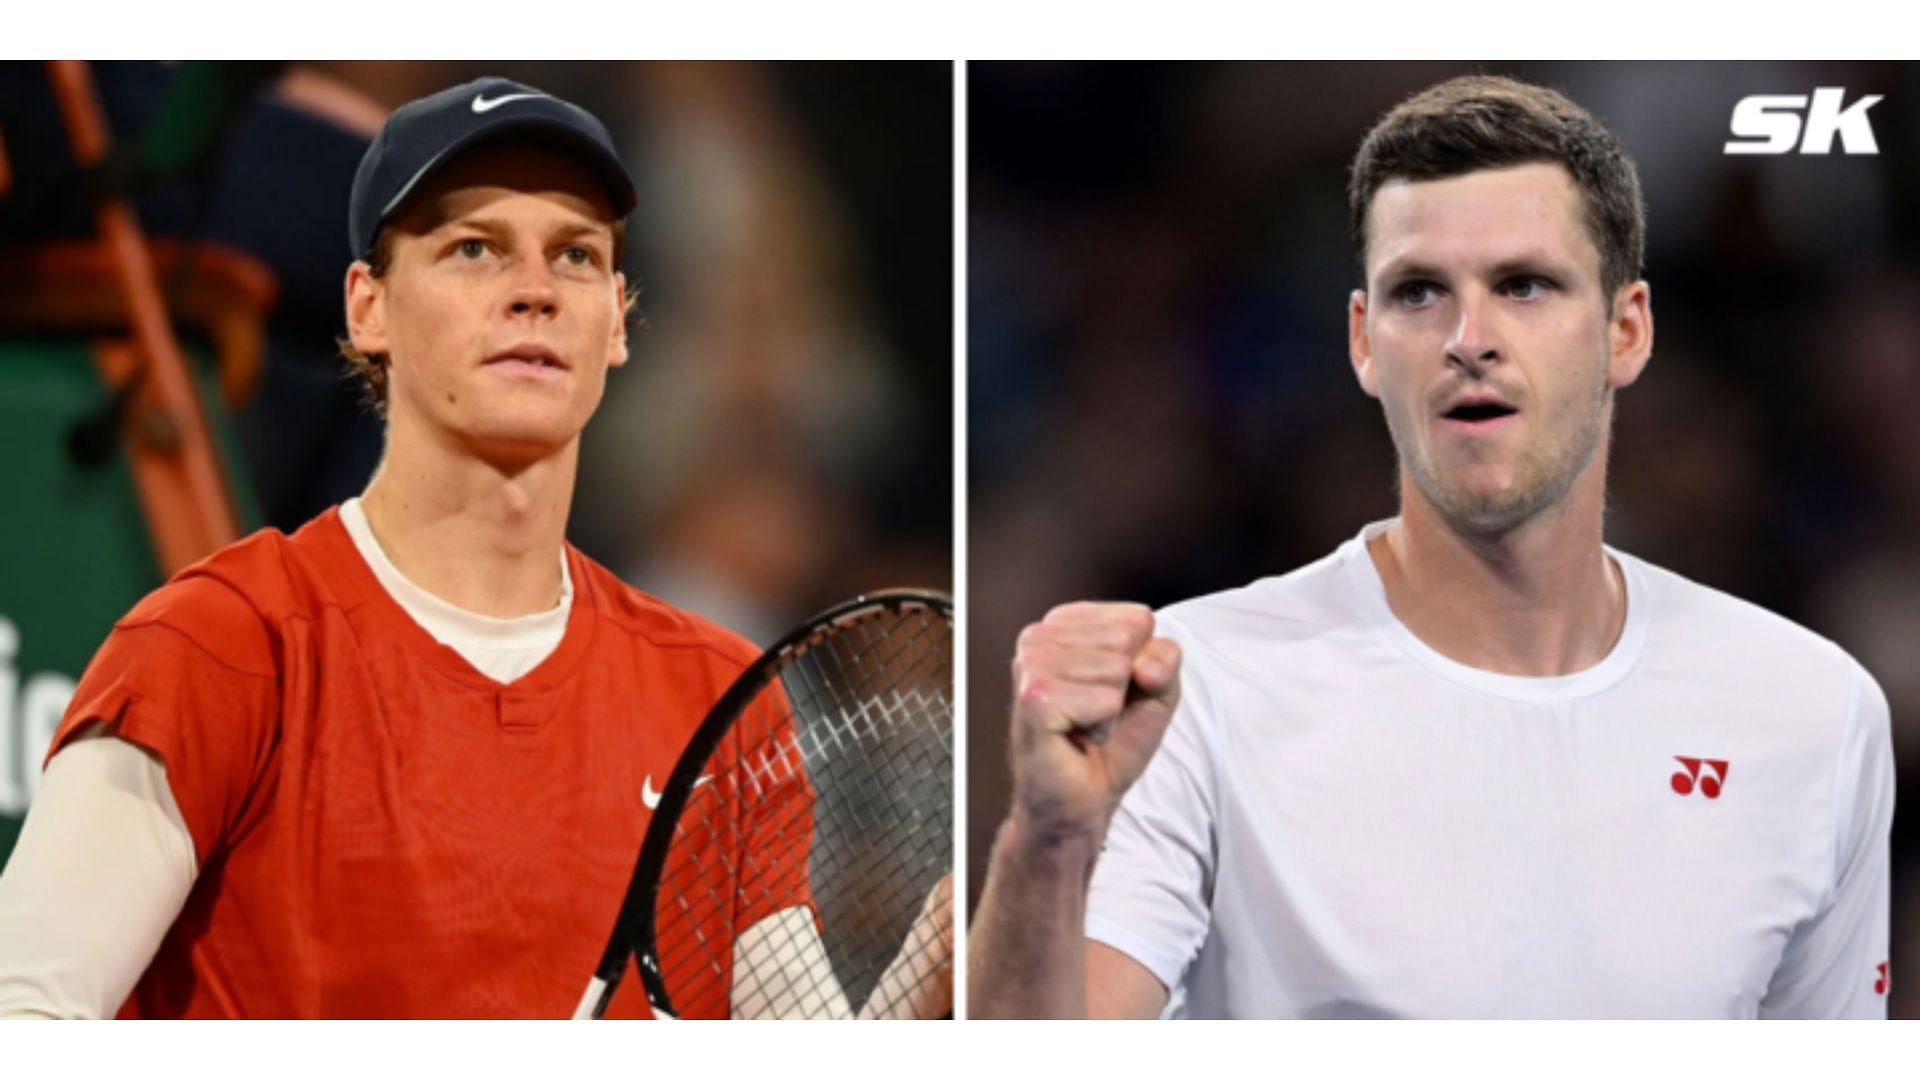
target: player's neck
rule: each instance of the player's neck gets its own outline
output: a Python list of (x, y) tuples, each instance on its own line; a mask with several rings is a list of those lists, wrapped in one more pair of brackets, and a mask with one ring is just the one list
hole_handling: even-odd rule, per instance
[(1369, 545), (1394, 614), (1414, 635), (1441, 654), (1472, 667), (1502, 674), (1538, 677), (1568, 675), (1594, 666), (1606, 657), (1624, 629), (1627, 597), (1620, 571), (1606, 555), (1600, 542), (1604, 495), (1604, 465), (1579, 478), (1559, 504), (1517, 528), (1496, 537), (1466, 535), (1453, 527), (1408, 483), (1400, 517)]
[(370, 528), (391, 563), (407, 579), (443, 601), (470, 612), (496, 618), (511, 618), (552, 610), (562, 592), (559, 560), (576, 475), (578, 439), (561, 452), (509, 470), (469, 456), (421, 451), (392, 442), (361, 501)]

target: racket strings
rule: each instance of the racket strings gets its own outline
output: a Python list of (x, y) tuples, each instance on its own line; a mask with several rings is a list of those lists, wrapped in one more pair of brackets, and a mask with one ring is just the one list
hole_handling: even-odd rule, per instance
[(770, 707), (748, 710), (712, 758), (680, 819), (656, 901), (654, 945), (677, 1015), (820, 1016), (909, 1013), (948, 973), (932, 956), (951, 937), (945, 914), (928, 917), (922, 907), (951, 868), (952, 718), (951, 622), (946, 613), (912, 607), (882, 610), (835, 626), (799, 649), (761, 697)]

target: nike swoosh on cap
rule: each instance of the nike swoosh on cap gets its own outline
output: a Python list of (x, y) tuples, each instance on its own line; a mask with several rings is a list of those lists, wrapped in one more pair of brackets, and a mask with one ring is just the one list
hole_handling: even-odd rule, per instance
[(516, 100), (540, 98), (548, 96), (537, 93), (516, 93), (505, 95), (492, 100), (487, 100), (483, 94), (476, 94), (471, 104), (472, 111), (477, 114), (484, 113), (505, 104)]
[[(650, 773), (644, 778), (641, 796), (643, 804), (650, 810), (656, 809), (661, 799), (661, 794), (652, 788)], [(693, 788), (697, 788), (713, 779), (712, 775), (702, 775), (694, 781)]]

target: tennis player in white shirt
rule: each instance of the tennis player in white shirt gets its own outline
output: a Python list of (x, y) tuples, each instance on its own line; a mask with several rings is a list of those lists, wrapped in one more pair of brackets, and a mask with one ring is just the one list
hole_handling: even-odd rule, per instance
[(1130, 603), (1070, 603), (1022, 632), (1014, 659), (1013, 808), (999, 832), (969, 948), (972, 1017), (1884, 1017), (1886, 1008), (1892, 767), (1887, 700), (1870, 675), (1836, 645), (1765, 611), (1604, 546), (1602, 529), (1612, 402), (1645, 369), (1654, 343), (1639, 180), (1615, 137), (1559, 93), (1507, 79), (1468, 76), (1426, 90), (1393, 109), (1366, 138), (1354, 163), (1349, 197), (1365, 282), (1349, 299), (1350, 358), (1361, 388), (1380, 401), (1399, 457), (1400, 512), (1296, 572), (1154, 612)]

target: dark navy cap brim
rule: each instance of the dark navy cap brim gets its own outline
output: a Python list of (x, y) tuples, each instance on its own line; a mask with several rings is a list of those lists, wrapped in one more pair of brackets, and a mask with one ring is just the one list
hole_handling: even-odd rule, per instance
[[(558, 126), (543, 116), (503, 117), (500, 121), (456, 139), (418, 169), (380, 211), (379, 222), (384, 225), (420, 186), (463, 153), (480, 145), (502, 140), (518, 140), (549, 145), (568, 153), (590, 169), (607, 189), (616, 219), (625, 218), (637, 206), (637, 191), (623, 164), (591, 138), (567, 127)], [(365, 243), (371, 249), (373, 237), (367, 237)]]

